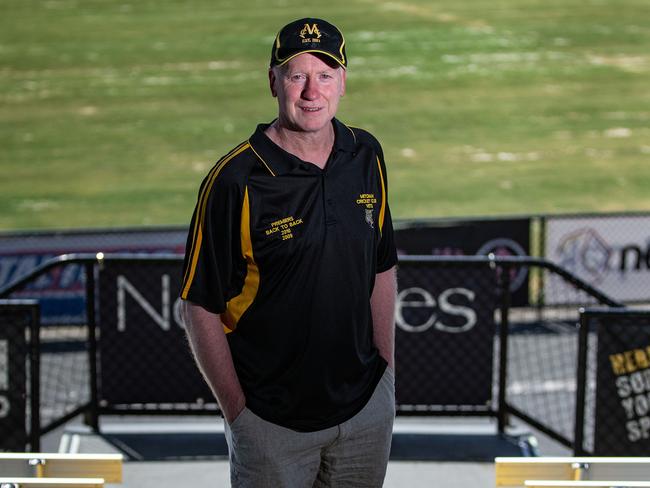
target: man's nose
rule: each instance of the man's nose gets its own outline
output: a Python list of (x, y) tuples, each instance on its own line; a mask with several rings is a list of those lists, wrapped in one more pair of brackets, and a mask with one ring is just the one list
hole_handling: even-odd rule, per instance
[(313, 100), (318, 97), (318, 92), (315, 80), (314, 81), (311, 77), (307, 78), (307, 79), (302, 92), (302, 96), (304, 99)]

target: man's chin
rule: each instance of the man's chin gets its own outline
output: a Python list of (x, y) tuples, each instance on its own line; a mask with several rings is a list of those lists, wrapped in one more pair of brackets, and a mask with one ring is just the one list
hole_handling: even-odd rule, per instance
[(319, 119), (315, 120), (304, 120), (298, 121), (295, 125), (294, 130), (301, 132), (306, 132), (317, 133), (327, 128), (331, 123), (331, 118), (320, 117)]

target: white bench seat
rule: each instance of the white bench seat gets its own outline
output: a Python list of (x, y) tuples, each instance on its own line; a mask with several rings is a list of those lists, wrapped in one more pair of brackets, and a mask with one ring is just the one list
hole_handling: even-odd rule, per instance
[(589, 487), (594, 488), (650, 488), (650, 481), (569, 481), (547, 480), (526, 480), (524, 486), (527, 488), (585, 488)]
[(527, 480), (566, 481), (624, 481), (646, 482), (650, 481), (650, 457), (497, 457), (495, 461), (495, 475), (497, 487), (524, 487)]
[(100, 478), (43, 478), (21, 477), (0, 477), (0, 487), (15, 488), (104, 488), (104, 480)]

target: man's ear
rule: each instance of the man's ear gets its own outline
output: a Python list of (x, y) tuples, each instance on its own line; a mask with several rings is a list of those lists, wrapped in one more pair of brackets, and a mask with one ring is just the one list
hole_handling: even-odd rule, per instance
[(345, 95), (346, 87), (346, 78), (347, 70), (340, 68), (342, 72), (341, 73), (341, 96), (343, 96)]
[(275, 73), (273, 69), (274, 68), (269, 68), (268, 74), (269, 78), (269, 83), (271, 92), (273, 97), (277, 97), (277, 91), (275, 87), (276, 77)]

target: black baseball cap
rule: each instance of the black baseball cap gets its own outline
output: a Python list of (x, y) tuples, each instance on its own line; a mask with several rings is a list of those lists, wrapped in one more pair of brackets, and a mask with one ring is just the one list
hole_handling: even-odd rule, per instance
[(345, 52), (345, 40), (340, 30), (335, 26), (321, 19), (315, 18), (304, 18), (293, 21), (282, 28), (277, 35), (273, 45), (270, 66), (279, 66), (284, 64), (294, 57), (302, 53), (312, 53), (324, 55), (334, 60), (343, 68), (347, 68), (347, 58)]

